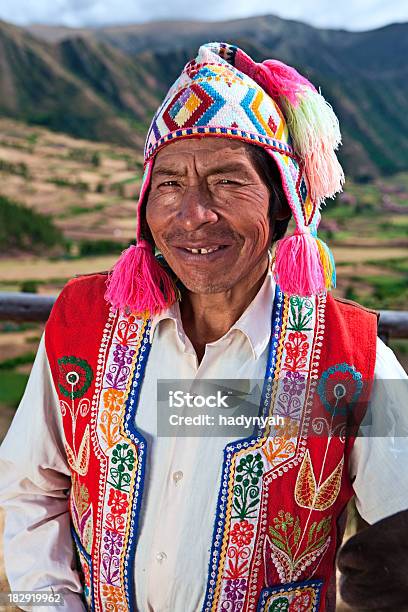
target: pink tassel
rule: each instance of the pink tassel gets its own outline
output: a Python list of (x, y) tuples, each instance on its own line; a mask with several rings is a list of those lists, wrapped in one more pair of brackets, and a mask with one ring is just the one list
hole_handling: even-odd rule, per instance
[(293, 235), (284, 238), (278, 241), (277, 246), (274, 270), (274, 278), (283, 292), (289, 295), (310, 296), (315, 295), (326, 290), (325, 277), (320, 255), (316, 241), (310, 233), (300, 232), (295, 231)]
[(110, 273), (107, 280), (107, 290), (105, 294), (105, 299), (122, 312), (127, 306), (133, 313), (142, 314), (147, 310), (151, 316), (164, 310), (177, 300), (176, 290), (172, 279), (156, 259), (151, 244), (145, 240), (140, 240), (135, 247), (134, 245), (123, 251), (121, 256)]
[(278, 102), (281, 96), (285, 96), (295, 108), (299, 103), (298, 94), (305, 87), (315, 90), (315, 87), (304, 77), (293, 68), (277, 60), (267, 60), (262, 63), (258, 64), (253, 77), (254, 79), (273, 99)]
[(308, 180), (311, 200), (319, 205), (324, 202), (325, 197), (331, 197), (342, 189), (344, 182), (344, 174), (336, 156), (335, 151), (341, 143), (341, 135), (338, 120), (332, 108), (311, 83), (294, 69), (276, 60), (267, 60), (261, 64), (257, 64), (253, 72), (253, 77), (260, 86), (277, 102), (284, 114), (295, 151), (303, 163)]

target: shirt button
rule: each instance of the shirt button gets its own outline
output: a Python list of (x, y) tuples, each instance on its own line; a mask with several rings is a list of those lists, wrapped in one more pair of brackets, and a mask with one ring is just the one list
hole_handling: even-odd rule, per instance
[(173, 473), (173, 480), (176, 485), (183, 477), (183, 472), (181, 471), (177, 471)]
[(160, 563), (166, 559), (167, 557), (166, 553), (164, 552), (160, 552), (156, 554), (156, 560)]

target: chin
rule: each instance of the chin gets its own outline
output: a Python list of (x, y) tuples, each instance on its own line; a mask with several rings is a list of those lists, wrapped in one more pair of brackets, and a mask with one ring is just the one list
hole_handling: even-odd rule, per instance
[(185, 288), (192, 293), (198, 294), (209, 295), (228, 291), (230, 289), (234, 286), (235, 282), (227, 283), (224, 279), (218, 283), (213, 280), (206, 282), (201, 281), (197, 282), (186, 280), (186, 282), (182, 282)]

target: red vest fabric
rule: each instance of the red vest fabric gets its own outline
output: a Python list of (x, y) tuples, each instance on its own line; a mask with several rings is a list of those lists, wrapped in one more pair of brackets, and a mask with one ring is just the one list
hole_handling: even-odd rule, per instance
[[(262, 398), (262, 414), (283, 416), (285, 425), (261, 427), (247, 438), (230, 442), (225, 448), (218, 501), (214, 513), (214, 528), (203, 612), (217, 611), (240, 612), (304, 612), (334, 610), (333, 587), (336, 552), (340, 543), (340, 519), (353, 492), (347, 471), (355, 431), (365, 411), (375, 370), (377, 314), (353, 303), (333, 298), (330, 294), (311, 298), (287, 297), (277, 288), (275, 294), (268, 361)], [(65, 435), (65, 448), (72, 475), (70, 502), (72, 533), (78, 554), (86, 604), (89, 610), (123, 612), (137, 610), (134, 589), (134, 562), (146, 465), (146, 442), (135, 427), (135, 416), (149, 350), (149, 315), (118, 314), (104, 302), (106, 274), (101, 273), (72, 279), (60, 294), (46, 325), (46, 349), (59, 399)]]

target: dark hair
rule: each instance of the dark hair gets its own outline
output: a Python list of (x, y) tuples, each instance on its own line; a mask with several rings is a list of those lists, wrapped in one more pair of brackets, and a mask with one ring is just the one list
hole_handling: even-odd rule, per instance
[(291, 217), (291, 213), (284, 219), (280, 220), (276, 220), (276, 215), (286, 208), (290, 209), (283, 189), (282, 182), (279, 170), (275, 162), (271, 156), (260, 146), (244, 143), (259, 174), (270, 191), (269, 214), (271, 221), (274, 220), (274, 230), (272, 238), (272, 244), (285, 235)]

